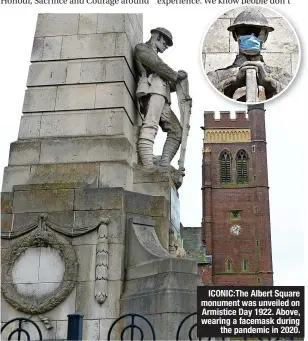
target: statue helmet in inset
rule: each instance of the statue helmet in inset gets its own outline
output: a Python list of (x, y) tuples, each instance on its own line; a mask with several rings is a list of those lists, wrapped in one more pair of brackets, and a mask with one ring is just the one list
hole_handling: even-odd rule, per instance
[(266, 33), (265, 41), (267, 38), (268, 33), (274, 31), (273, 27), (269, 25), (267, 18), (258, 10), (255, 8), (250, 8), (243, 11), (235, 18), (234, 23), (230, 26), (228, 27), (228, 31), (232, 32), (233, 37), (236, 41), (237, 40), (236, 31), (238, 28), (248, 26), (258, 27), (262, 29), (265, 29)]

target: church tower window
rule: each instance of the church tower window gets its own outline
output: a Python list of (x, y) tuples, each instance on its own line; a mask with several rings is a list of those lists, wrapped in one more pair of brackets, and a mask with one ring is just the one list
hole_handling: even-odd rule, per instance
[(219, 158), (220, 164), (220, 180), (222, 184), (229, 183), (231, 183), (231, 154), (227, 150), (223, 150), (225, 151), (222, 151)]
[(247, 259), (243, 259), (242, 262), (242, 271), (248, 271), (249, 268), (248, 261)]
[(225, 262), (225, 270), (228, 272), (232, 272), (233, 268), (232, 267), (232, 263), (231, 259), (227, 258)]
[(241, 184), (242, 183), (247, 183), (248, 181), (248, 155), (246, 151), (244, 150), (240, 150), (237, 154), (236, 158), (237, 168), (237, 183)]

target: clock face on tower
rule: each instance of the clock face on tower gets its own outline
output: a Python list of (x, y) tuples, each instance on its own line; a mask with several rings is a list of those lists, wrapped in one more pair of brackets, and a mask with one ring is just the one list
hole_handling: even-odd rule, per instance
[(232, 234), (237, 235), (239, 235), (241, 231), (241, 227), (238, 225), (232, 225), (230, 230)]

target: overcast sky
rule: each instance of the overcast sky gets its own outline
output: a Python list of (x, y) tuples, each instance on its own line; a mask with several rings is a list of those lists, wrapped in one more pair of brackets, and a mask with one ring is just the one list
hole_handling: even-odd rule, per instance
[[(1, 52), (0, 58), (1, 78), (1, 149), (0, 168), (7, 167), (9, 144), (17, 139), (22, 106), (35, 27), (38, 12), (127, 12), (144, 12), (144, 39), (148, 40), (150, 29), (160, 26), (168, 28), (174, 36), (174, 45), (161, 56), (175, 70), (184, 69), (189, 73), (190, 90), (193, 101), (190, 136), (188, 142), (186, 161), (186, 175), (180, 191), (181, 209), (181, 220), (184, 226), (200, 226), (202, 214), (201, 189), (201, 172), (203, 131), (199, 128), (203, 125), (203, 112), (211, 110), (218, 111), (231, 111), (247, 109), (245, 105), (222, 98), (209, 84), (204, 75), (201, 63), (201, 45), (207, 29), (217, 17), (230, 8), (223, 5), (175, 5), (166, 7), (153, 1), (152, 5), (136, 6), (96, 6), (92, 5), (66, 6), (1, 6), (0, 16)], [(307, 97), (307, 67), (303, 60), (297, 79), (283, 95), (266, 104), (266, 119), (272, 238), (274, 277), (275, 285), (304, 285), (305, 271), (307, 267), (304, 262), (304, 228), (307, 228), (307, 137), (307, 110), (305, 97)], [(302, 43), (304, 40), (308, 13), (302, 8), (298, 0), (293, 0), (291, 5), (272, 6), (293, 23)], [(155, 153), (159, 155), (166, 136), (160, 131), (155, 147)], [(173, 97), (173, 108), (177, 108), (177, 102)], [(307, 46), (302, 46), (304, 55)], [(177, 156), (173, 163), (177, 166)]]

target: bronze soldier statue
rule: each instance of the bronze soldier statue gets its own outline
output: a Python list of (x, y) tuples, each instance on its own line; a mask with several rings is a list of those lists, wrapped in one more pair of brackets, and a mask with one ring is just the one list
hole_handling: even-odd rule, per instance
[(151, 30), (151, 37), (149, 41), (136, 45), (135, 50), (135, 60), (139, 78), (136, 94), (140, 106), (140, 110), (144, 117), (138, 141), (138, 152), (140, 161), (143, 166), (147, 168), (153, 167), (153, 147), (155, 138), (159, 125), (165, 133), (167, 131), (167, 137), (159, 163), (160, 167), (168, 167), (173, 158), (177, 152), (181, 143), (182, 133), (182, 128), (180, 123), (176, 116), (170, 107), (171, 102), (170, 97), (170, 92), (175, 91), (177, 84), (187, 81), (187, 74), (184, 70), (175, 71), (162, 61), (158, 54), (164, 52), (168, 47), (173, 45), (173, 38), (170, 32), (164, 28), (159, 27)]
[(266, 42), (269, 33), (275, 29), (269, 25), (267, 20), (264, 15), (254, 8), (241, 12), (235, 19), (233, 25), (227, 28), (232, 33), (233, 39), (239, 43), (239, 52), (231, 66), (213, 71), (207, 74), (210, 80), (217, 89), (229, 98), (244, 102), (249, 101), (246, 96), (246, 72), (251, 69), (255, 70), (256, 74), (257, 101), (269, 99), (281, 92), (288, 84), (292, 78), (286, 71), (278, 67), (272, 67), (265, 64), (263, 57), (261, 53), (262, 45)]

